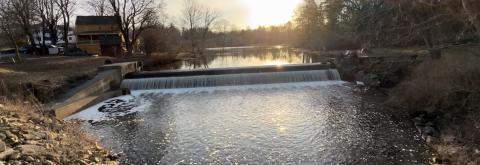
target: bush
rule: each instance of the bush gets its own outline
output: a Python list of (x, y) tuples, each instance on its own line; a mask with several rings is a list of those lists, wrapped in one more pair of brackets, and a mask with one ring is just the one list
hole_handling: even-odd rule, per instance
[(156, 68), (160, 68), (171, 64), (176, 62), (179, 61), (176, 54), (170, 53), (153, 53), (143, 59), (142, 58), (144, 69), (147, 70), (155, 70)]
[(439, 111), (441, 107), (449, 101), (454, 101), (454, 97), (465, 97), (480, 90), (480, 58), (473, 56), (457, 56), (455, 57), (446, 57), (443, 59), (426, 61), (418, 66), (408, 80), (403, 82), (392, 91), (389, 103), (396, 105), (407, 105), (407, 108), (414, 111), (423, 110), (429, 108), (434, 108)]
[(480, 163), (480, 157), (478, 157), (480, 145), (480, 106), (480, 58), (475, 56), (457, 56), (455, 57), (448, 57), (439, 60), (427, 61), (419, 65), (408, 80), (403, 82), (393, 90), (387, 103), (396, 107), (407, 109), (412, 115), (421, 114), (430, 122), (434, 124), (439, 133), (435, 142), (431, 145), (442, 157), (452, 161), (452, 164), (476, 164)]

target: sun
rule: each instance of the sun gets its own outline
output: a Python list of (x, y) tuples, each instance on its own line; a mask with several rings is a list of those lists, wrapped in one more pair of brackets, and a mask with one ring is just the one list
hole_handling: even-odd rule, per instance
[(242, 0), (245, 4), (248, 9), (248, 26), (255, 28), (261, 26), (277, 25), (287, 23), (293, 18), (295, 10), (302, 0)]

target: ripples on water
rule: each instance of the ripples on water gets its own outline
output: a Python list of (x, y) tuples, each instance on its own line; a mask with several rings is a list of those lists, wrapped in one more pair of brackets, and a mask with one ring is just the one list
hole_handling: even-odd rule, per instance
[[(375, 103), (353, 93), (348, 87), (341, 85), (325, 85), (325, 82), (211, 88), (136, 92), (136, 97), (122, 97), (132, 104), (144, 106), (133, 108), (129, 115), (108, 115), (104, 118), (84, 124), (87, 130), (98, 136), (106, 146), (116, 152), (124, 153), (123, 164), (229, 164), (233, 163), (248, 164), (411, 164), (424, 164), (428, 155), (418, 137), (414, 137), (414, 130), (406, 124), (393, 122), (388, 115), (384, 115)], [(98, 106), (72, 117), (87, 119), (89, 115), (99, 116)]]

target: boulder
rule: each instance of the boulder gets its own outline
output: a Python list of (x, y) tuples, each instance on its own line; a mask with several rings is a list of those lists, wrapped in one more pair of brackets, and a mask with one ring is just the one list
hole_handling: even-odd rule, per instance
[(5, 151), (7, 148), (6, 143), (5, 145), (5, 141), (4, 143), (1, 139), (0, 142), (0, 153)]
[(21, 145), (17, 147), (19, 151), (20, 150), (23, 154), (30, 155), (46, 155), (44, 154), (48, 153), (44, 147), (36, 145)]

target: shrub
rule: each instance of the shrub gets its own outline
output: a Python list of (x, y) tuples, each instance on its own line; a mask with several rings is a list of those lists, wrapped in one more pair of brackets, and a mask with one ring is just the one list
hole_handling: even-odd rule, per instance
[(414, 71), (409, 80), (403, 82), (392, 91), (388, 103), (397, 107), (405, 108), (413, 115), (420, 113), (426, 114), (426, 119), (430, 122), (434, 123), (435, 127), (439, 131), (438, 140), (431, 145), (442, 157), (452, 161), (452, 164), (476, 164), (480, 163), (480, 159), (478, 155), (480, 144), (480, 105), (480, 57), (471, 56), (458, 56), (448, 57), (439, 60), (427, 61), (419, 65)]
[(448, 104), (448, 101), (460, 100), (452, 97), (465, 97), (480, 90), (480, 58), (475, 56), (454, 56), (452, 57), (448, 57), (438, 60), (432, 60), (426, 61), (417, 67), (409, 79), (403, 82), (391, 92), (391, 96), (388, 102), (394, 105), (406, 105), (408, 109), (415, 111), (422, 110), (429, 108), (440, 110), (442, 105)]
[(158, 67), (164, 65), (170, 64), (175, 62), (178, 61), (177, 55), (172, 53), (152, 53), (151, 55), (147, 56), (144, 62), (144, 66), (147, 67)]

